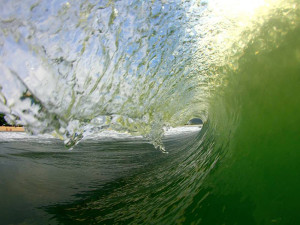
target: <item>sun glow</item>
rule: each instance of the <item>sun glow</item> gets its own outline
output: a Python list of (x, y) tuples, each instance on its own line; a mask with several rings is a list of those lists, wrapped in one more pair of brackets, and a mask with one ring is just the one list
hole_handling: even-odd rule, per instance
[(257, 9), (261, 7), (266, 5), (266, 4), (265, 0), (228, 0), (226, 1), (222, 1), (222, 8), (227, 10), (229, 12), (240, 14), (242, 14), (253, 15)]
[[(198, 64), (203, 66), (201, 73), (206, 75), (212, 87), (216, 87), (216, 84), (223, 83), (219, 79), (219, 75), (214, 72), (207, 72), (209, 68), (217, 68), (221, 67), (225, 64), (231, 66), (233, 70), (237, 69), (237, 65), (235, 62), (235, 58), (242, 54), (243, 50), (251, 39), (255, 37), (261, 26), (276, 9), (284, 7), (292, 7), (283, 0), (208, 0), (204, 2), (200, 0), (204, 9), (201, 14), (201, 19), (196, 21), (194, 28), (200, 37), (198, 40), (198, 55), (197, 60), (199, 60)], [(232, 62), (227, 62), (229, 58)], [(201, 79), (198, 83), (202, 83)]]

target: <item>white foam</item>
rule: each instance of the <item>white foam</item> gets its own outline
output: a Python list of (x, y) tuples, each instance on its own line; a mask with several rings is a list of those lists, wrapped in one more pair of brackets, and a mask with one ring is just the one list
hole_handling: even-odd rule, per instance
[[(59, 140), (58, 138), (53, 135), (49, 134), (30, 135), (30, 134), (23, 132), (0, 132), (0, 141), (35, 141), (39, 142), (42, 141)], [(128, 133), (121, 133), (116, 131), (110, 130), (106, 130), (99, 133), (92, 134), (85, 137), (84, 136), (84, 140), (118, 140), (127, 139), (125, 140), (131, 139), (133, 140), (138, 139), (142, 139), (143, 137), (139, 135), (140, 136), (135, 136)], [(165, 128), (165, 137), (175, 136), (177, 135), (189, 133), (198, 132), (201, 130), (201, 126), (184, 126), (180, 127), (170, 128)]]
[(56, 139), (53, 135), (49, 134), (48, 134), (30, 135), (30, 134), (23, 132), (0, 132), (0, 141), (17, 141), (21, 140), (23, 141), (30, 140), (34, 140), (51, 139)]
[(165, 129), (165, 136), (171, 136), (178, 135), (184, 133), (199, 132), (201, 130), (202, 126), (183, 126), (181, 127), (176, 127), (174, 128), (172, 127), (168, 129)]

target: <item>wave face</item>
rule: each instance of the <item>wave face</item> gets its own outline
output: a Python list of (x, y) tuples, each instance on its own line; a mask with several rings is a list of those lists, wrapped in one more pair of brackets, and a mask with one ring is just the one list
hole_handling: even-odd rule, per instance
[(8, 119), (24, 125), (33, 133), (57, 131), (70, 146), (86, 135), (110, 128), (114, 130), (140, 134), (150, 139), (155, 146), (162, 146), (163, 127), (184, 125), (191, 117), (200, 117), (207, 120), (197, 138), (181, 141), (180, 148), (172, 145), (167, 150), (177, 149), (175, 153), (148, 167), (144, 171), (110, 184), (100, 193), (94, 192), (83, 201), (46, 210), (57, 214), (62, 223), (76, 220), (82, 223), (207, 224), (299, 224), (300, 220), (298, 213), (300, 183), (298, 177), (300, 155), (299, 151), (300, 119), (300, 44), (299, 1), (222, 1), (212, 0), (208, 1), (106, 1), (99, 3), (90, 1), (74, 2), (7, 1), (1, 12), (1, 74), (0, 110), (6, 113)]
[(163, 126), (177, 126), (186, 123), (190, 118), (203, 111), (204, 100), (194, 100), (201, 92), (196, 86), (206, 85), (206, 76), (199, 77), (195, 63), (198, 49), (197, 42), (200, 35), (194, 27), (206, 5), (177, 1), (172, 2), (108, 1), (95, 2), (91, 1), (63, 1), (55, 2), (39, 1), (15, 1), (6, 3), (1, 14), (1, 71), (1, 110), (8, 114), (7, 118), (12, 122), (21, 124), (27, 127), (30, 132), (37, 133), (55, 131), (62, 136), (70, 146), (87, 134), (109, 127), (115, 130), (141, 134), (148, 137), (156, 146), (160, 145)]

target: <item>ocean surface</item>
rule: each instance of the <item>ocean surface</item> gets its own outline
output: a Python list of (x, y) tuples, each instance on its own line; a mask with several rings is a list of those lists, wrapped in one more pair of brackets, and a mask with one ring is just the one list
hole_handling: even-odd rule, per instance
[[(0, 111), (11, 124), (22, 124), (28, 133), (0, 133), (0, 224), (227, 224), (278, 224), (289, 225), (300, 224), (300, 2), (296, 0), (218, 0), (96, 1), (90, 0), (70, 1), (17, 0), (0, 2)], [(185, 126), (191, 118), (200, 118), (205, 122), (201, 128)]]
[[(163, 154), (141, 136), (133, 137), (129, 135), (110, 131), (83, 140), (74, 150), (67, 150), (62, 141), (49, 135), (30, 136), (24, 133), (0, 132), (0, 194), (1, 198), (0, 207), (0, 218), (1, 224), (74, 224), (78, 223), (93, 224), (105, 224), (118, 223), (114, 215), (106, 216), (99, 211), (98, 216), (93, 213), (100, 205), (94, 206), (86, 211), (86, 204), (94, 204), (98, 202), (109, 211), (115, 207), (115, 203), (107, 204), (107, 200), (112, 197), (109, 192), (113, 190), (125, 191), (126, 188), (118, 189), (125, 184), (140, 185), (145, 181), (149, 185), (154, 177), (145, 174), (148, 169), (152, 170), (154, 165), (158, 165), (170, 160), (184, 150), (186, 141), (193, 142), (201, 128), (197, 127), (180, 127), (167, 130), (163, 140), (166, 147), (171, 149), (168, 154)], [(140, 184), (134, 184), (132, 179), (141, 179)], [(125, 197), (125, 193), (118, 193), (119, 197)]]

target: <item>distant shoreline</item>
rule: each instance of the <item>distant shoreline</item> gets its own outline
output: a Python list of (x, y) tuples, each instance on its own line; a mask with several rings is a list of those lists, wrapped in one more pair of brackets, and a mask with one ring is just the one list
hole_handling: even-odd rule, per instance
[(25, 132), (25, 131), (24, 127), (20, 127), (8, 126), (0, 126), (0, 132)]

